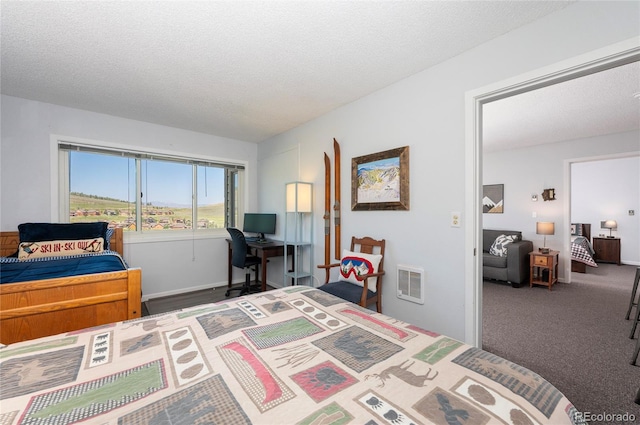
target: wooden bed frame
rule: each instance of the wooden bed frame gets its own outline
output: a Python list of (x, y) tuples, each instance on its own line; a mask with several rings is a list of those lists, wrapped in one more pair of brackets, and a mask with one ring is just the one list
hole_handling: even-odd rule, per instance
[[(124, 271), (90, 274), (78, 276), (14, 283), (0, 284), (0, 343), (7, 344), (101, 325), (141, 317), (141, 268), (130, 268)], [(0, 232), (0, 255), (7, 256), (17, 252), (19, 241), (18, 231), (13, 232)], [(123, 254), (123, 229), (117, 228), (110, 241), (112, 250)]]
[[(571, 272), (586, 273), (586, 264), (575, 260), (571, 260)], [(591, 224), (585, 223), (582, 226), (582, 236), (585, 237), (591, 244), (591, 232), (590, 230)]]

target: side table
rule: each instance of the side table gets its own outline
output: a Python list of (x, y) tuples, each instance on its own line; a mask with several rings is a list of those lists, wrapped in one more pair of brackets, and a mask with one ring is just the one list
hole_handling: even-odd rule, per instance
[(530, 288), (535, 284), (540, 285), (544, 285), (548, 287), (550, 292), (552, 290), (552, 286), (558, 281), (558, 261), (559, 251), (550, 250), (549, 253), (544, 253), (537, 251), (533, 251), (529, 253), (530, 259)]
[(598, 262), (608, 262), (620, 265), (621, 263), (621, 242), (620, 238), (597, 237), (593, 237), (593, 248), (595, 252), (595, 260)]

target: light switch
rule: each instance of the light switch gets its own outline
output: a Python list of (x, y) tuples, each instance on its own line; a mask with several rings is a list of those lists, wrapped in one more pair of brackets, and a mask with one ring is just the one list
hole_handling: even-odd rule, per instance
[(537, 216), (537, 212), (533, 211), (535, 212), (532, 212), (532, 218), (536, 218)]

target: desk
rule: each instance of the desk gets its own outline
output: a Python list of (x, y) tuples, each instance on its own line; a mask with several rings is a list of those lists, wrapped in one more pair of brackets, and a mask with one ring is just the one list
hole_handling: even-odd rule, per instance
[[(265, 243), (260, 243), (252, 241), (247, 243), (250, 250), (257, 256), (261, 258), (261, 291), (266, 291), (267, 279), (267, 258), (284, 256), (284, 242), (277, 240), (270, 240)], [(226, 239), (228, 246), (228, 288), (231, 288), (232, 284), (232, 276), (233, 272), (232, 259), (232, 239)], [(293, 246), (289, 245), (287, 247), (287, 255), (291, 255)]]

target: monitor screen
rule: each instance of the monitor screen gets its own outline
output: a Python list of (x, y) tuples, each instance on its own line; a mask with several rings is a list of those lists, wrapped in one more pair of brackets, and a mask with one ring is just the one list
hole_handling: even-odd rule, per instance
[(245, 213), (244, 215), (243, 232), (248, 233), (255, 233), (259, 235), (259, 239), (264, 239), (266, 234), (276, 234), (276, 213)]

